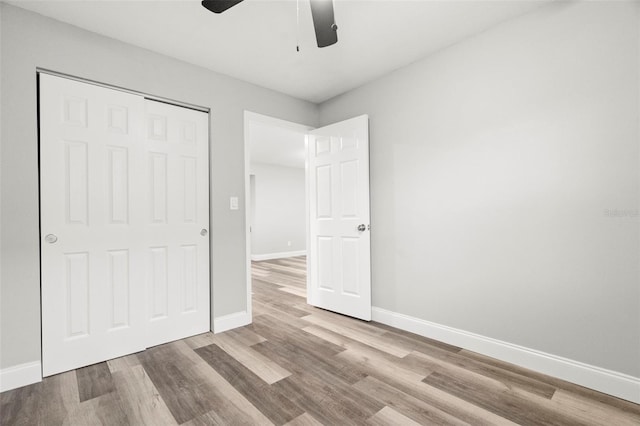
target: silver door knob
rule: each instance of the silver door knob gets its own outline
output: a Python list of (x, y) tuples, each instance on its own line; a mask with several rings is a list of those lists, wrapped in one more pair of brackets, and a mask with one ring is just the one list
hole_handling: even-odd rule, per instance
[(45, 236), (45, 241), (48, 243), (52, 244), (56, 242), (57, 242), (58, 239), (56, 235), (52, 234), (49, 234)]
[(208, 232), (206, 229), (202, 229), (200, 232), (200, 233), (202, 236), (206, 236)]
[(361, 224), (357, 227), (358, 231), (363, 232), (367, 229), (366, 228), (365, 224)]

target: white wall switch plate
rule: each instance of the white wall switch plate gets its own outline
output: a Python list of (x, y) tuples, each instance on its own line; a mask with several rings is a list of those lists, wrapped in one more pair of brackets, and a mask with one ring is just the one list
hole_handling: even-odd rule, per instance
[(230, 210), (238, 210), (239, 206), (238, 205), (238, 197), (233, 196), (231, 197), (230, 198)]

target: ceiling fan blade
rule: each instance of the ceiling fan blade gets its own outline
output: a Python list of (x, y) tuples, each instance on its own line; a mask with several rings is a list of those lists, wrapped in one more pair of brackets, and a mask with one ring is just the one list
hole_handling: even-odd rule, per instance
[(336, 43), (338, 39), (337, 36), (337, 26), (335, 22), (333, 4), (333, 0), (310, 0), (311, 9), (318, 47), (325, 47)]
[(239, 3), (244, 0), (202, 0), (202, 6), (211, 11), (218, 14), (223, 12)]

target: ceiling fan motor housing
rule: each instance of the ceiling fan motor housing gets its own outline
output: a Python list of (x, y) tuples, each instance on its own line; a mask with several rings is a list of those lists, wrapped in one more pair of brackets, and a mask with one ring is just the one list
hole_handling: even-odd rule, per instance
[[(329, 46), (334, 44), (338, 41), (337, 34), (338, 27), (335, 21), (333, 4), (333, 0), (310, 0), (311, 9), (317, 43), (320, 48)], [(243, 1), (244, 0), (202, 0), (203, 7), (217, 14), (221, 13)]]

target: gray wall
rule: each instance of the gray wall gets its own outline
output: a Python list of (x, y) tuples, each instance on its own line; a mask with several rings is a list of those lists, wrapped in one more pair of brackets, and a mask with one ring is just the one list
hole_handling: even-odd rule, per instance
[(1, 110), (1, 192), (2, 214), (1, 254), (0, 369), (40, 359), (40, 313), (38, 189), (36, 91), (36, 66), (211, 108), (212, 201), (211, 258), (213, 289), (213, 314), (217, 317), (246, 309), (245, 248), (244, 205), (237, 211), (229, 211), (229, 196), (234, 195), (244, 200), (244, 133), (243, 110), (247, 110), (314, 126), (318, 115), (317, 106), (299, 100), (111, 39), (10, 6), (2, 3), (1, 34), (2, 87)]
[(638, 3), (602, 2), (570, 2), (552, 6), (503, 24), (321, 105), (322, 125), (366, 113), (370, 115), (373, 297), (374, 306), (640, 377), (639, 166), (639, 36)]
[[(253, 218), (251, 240), (251, 255), (262, 255), (287, 252), (306, 250), (306, 209), (305, 186), (305, 169), (258, 163), (251, 163), (251, 172), (254, 177), (254, 190), (252, 200), (252, 213)], [(287, 246), (290, 240), (292, 246)]]

